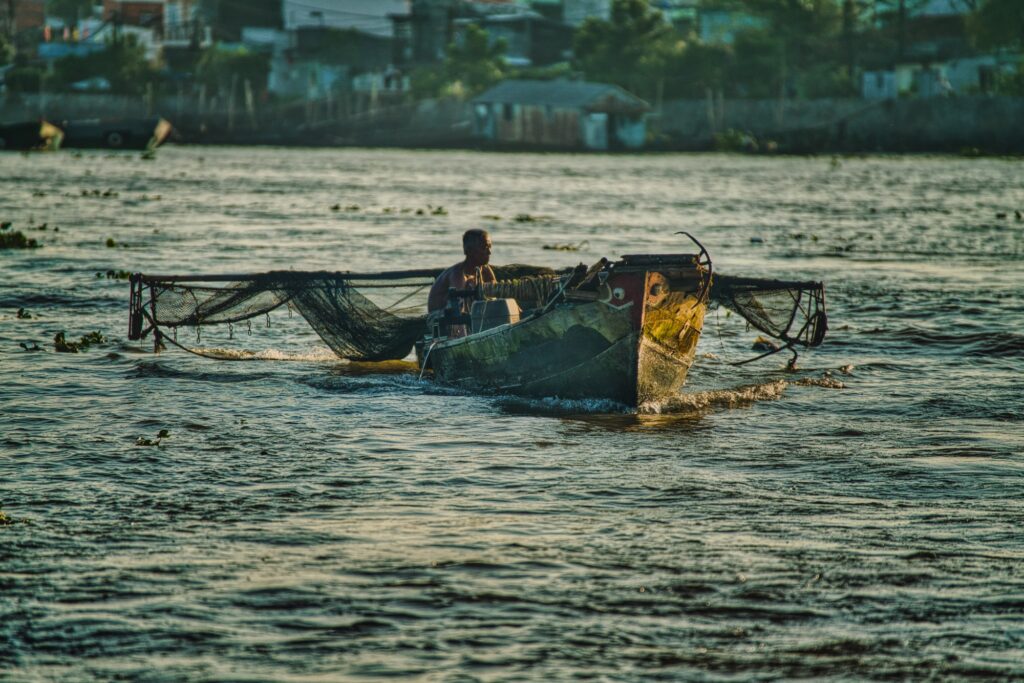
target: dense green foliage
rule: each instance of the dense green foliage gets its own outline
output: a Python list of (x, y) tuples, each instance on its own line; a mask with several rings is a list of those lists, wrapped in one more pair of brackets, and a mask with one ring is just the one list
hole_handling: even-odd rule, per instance
[[(727, 39), (702, 44), (696, 32), (670, 27), (646, 0), (614, 0), (609, 21), (590, 19), (578, 30), (575, 42), (575, 65), (587, 80), (615, 83), (647, 99), (666, 97), (701, 97), (712, 91), (735, 97), (828, 97), (856, 95), (861, 71), (886, 68), (915, 59), (915, 42), (933, 46), (961, 45), (961, 57), (971, 36), (980, 48), (1024, 49), (1024, 0), (960, 0), (968, 17), (921, 17), (926, 0), (706, 0), (701, 9), (733, 20)], [(996, 87), (1001, 93), (1013, 89), (1014, 75), (1002, 75)], [(931, 54), (941, 63), (943, 56)]]
[(969, 24), (973, 37), (980, 46), (987, 48), (997, 48), (1024, 49), (1024, 3), (1020, 0), (984, 0), (976, 12), (972, 14)]
[(11, 41), (4, 35), (0, 35), (0, 66), (6, 65), (13, 61), (15, 53), (15, 48)]
[(598, 80), (614, 83), (636, 93), (649, 96), (657, 90), (658, 84), (668, 74), (668, 68), (681, 54), (684, 46), (682, 40), (663, 19), (660, 12), (652, 10), (647, 0), (617, 0), (612, 5), (610, 21), (589, 18), (577, 31), (574, 42), (574, 50), (578, 66), (586, 75), (600, 74)]
[[(701, 23), (709, 15), (723, 33), (702, 43), (699, 24), (671, 25), (649, 0), (612, 0), (609, 20), (590, 18), (575, 31), (573, 61), (542, 67), (513, 68), (505, 61), (505, 42), (492, 40), (483, 28), (470, 24), (448, 48), (443, 62), (417, 68), (411, 75), (413, 97), (472, 97), (505, 78), (579, 78), (616, 84), (653, 103), (665, 99), (715, 96), (763, 98), (855, 97), (862, 73), (929, 58), (940, 64), (949, 57), (926, 52), (936, 45), (962, 44), (958, 58), (971, 48), (987, 52), (1024, 50), (1024, 0), (957, 0), (968, 16), (920, 20), (920, 12), (931, 0), (702, 0)], [(119, 39), (97, 54), (59, 59), (50, 73), (22, 62), (7, 74), (10, 91), (33, 92), (53, 86), (58, 89), (88, 78), (106, 77), (115, 93), (136, 94), (157, 79), (157, 66), (146, 62), (143, 49), (130, 39)], [(214, 47), (203, 51), (191, 70), (197, 83), (222, 92), (248, 81), (257, 92), (266, 89), (270, 61), (265, 54)], [(307, 50), (306, 58), (350, 66), (353, 73), (380, 68), (390, 56), (357, 31), (328, 30)], [(72, 23), (92, 10), (92, 0), (47, 0), (47, 13)], [(997, 72), (989, 82), (992, 93), (1024, 94), (1024, 76), (1013, 70)], [(230, 13), (231, 3), (223, 0), (202, 0), (201, 8), (208, 19)], [(15, 59), (15, 49), (0, 36), (0, 66)], [(918, 44), (929, 46), (914, 53)]]
[(6, 88), (13, 93), (36, 93), (41, 90), (44, 77), (44, 73), (41, 68), (32, 66), (16, 66), (8, 71), (5, 76), (4, 83)]
[(211, 47), (203, 52), (196, 65), (196, 80), (214, 90), (229, 90), (234, 82), (239, 89), (247, 79), (256, 92), (265, 89), (270, 68), (268, 55), (249, 51), (244, 49), (229, 51)]
[(447, 96), (462, 98), (474, 96), (501, 80), (509, 73), (503, 60), (506, 49), (505, 42), (500, 40), (491, 45), (487, 32), (473, 23), (466, 27), (462, 41), (450, 44), (447, 49), (445, 62), (438, 66), (418, 69), (412, 75), (413, 94), (420, 97)]
[(68, 25), (73, 25), (77, 24), (79, 20), (90, 16), (92, 12), (94, 4), (93, 0), (46, 0), (45, 6), (47, 15), (59, 18)]
[(111, 92), (122, 94), (138, 94), (144, 91), (147, 84), (152, 82), (157, 77), (153, 66), (147, 61), (144, 47), (138, 44), (134, 36), (128, 35), (109, 42), (102, 51), (83, 56), (68, 56), (57, 60), (54, 64), (52, 77), (54, 86), (59, 89), (82, 80), (98, 77), (106, 78), (111, 83)]

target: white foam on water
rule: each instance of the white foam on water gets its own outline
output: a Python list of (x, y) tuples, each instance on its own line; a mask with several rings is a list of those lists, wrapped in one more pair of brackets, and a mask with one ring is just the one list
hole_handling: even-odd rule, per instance
[(681, 394), (659, 402), (646, 402), (638, 406), (637, 413), (642, 414), (652, 414), (702, 412), (715, 408), (732, 408), (751, 404), (760, 401), (779, 399), (789, 384), (786, 380), (780, 379), (765, 383), (749, 385), (728, 389), (712, 390)]
[(329, 349), (325, 348), (311, 349), (305, 352), (289, 352), (276, 349), (267, 349), (259, 351), (217, 348), (191, 348), (190, 350), (202, 356), (223, 360), (254, 361), (287, 361), (310, 362), (324, 362), (336, 363), (341, 360)]

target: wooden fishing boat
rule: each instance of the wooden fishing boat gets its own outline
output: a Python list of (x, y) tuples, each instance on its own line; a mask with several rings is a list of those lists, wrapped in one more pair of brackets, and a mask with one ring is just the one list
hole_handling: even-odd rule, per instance
[(138, 340), (152, 333), (155, 351), (168, 343), (211, 358), (229, 358), (218, 349), (188, 348), (177, 341), (177, 327), (201, 327), (223, 324), (229, 326), (267, 315), (283, 305), (299, 313), (339, 357), (359, 361), (402, 360), (415, 348), (420, 376), (469, 390), (576, 399), (607, 399), (631, 406), (662, 401), (680, 392), (694, 359), (708, 305), (723, 305), (739, 313), (752, 327), (783, 342), (764, 354), (820, 345), (827, 329), (823, 285), (818, 282), (797, 282), (714, 275), (707, 251), (694, 239), (698, 253), (626, 256), (561, 270), (523, 266), (496, 267), (497, 281), (467, 290), (450, 290), (447, 309), (425, 315), (426, 292), (442, 269), (405, 270), (373, 273), (280, 271), (240, 275), (131, 275), (129, 339)]
[[(469, 316), (452, 314), (452, 307), (417, 348), (421, 369), (430, 370), (437, 381), (470, 389), (543, 397), (610, 399), (630, 406), (663, 400), (679, 392), (691, 367), (702, 328), (712, 277), (710, 261), (704, 251), (698, 255), (629, 255), (614, 263), (602, 262), (565, 280), (556, 296), (522, 317), (516, 299), (488, 300), (477, 295)], [(462, 336), (451, 333), (468, 325), (469, 334)], [(497, 307), (500, 313), (487, 315)]]
[(44, 120), (7, 124), (0, 124), (0, 150), (37, 151), (55, 151), (60, 148), (63, 138), (63, 133), (60, 128)]
[(64, 147), (71, 148), (146, 150), (154, 150), (166, 141), (172, 131), (171, 122), (159, 117), (148, 118), (94, 119), (68, 120), (63, 123), (65, 139)]

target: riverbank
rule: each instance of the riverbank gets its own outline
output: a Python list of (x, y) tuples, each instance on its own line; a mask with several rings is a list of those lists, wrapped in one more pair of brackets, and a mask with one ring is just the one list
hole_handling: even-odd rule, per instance
[[(677, 100), (656, 106), (648, 116), (648, 151), (698, 151), (721, 150), (791, 153), (894, 153), (917, 152), (1024, 155), (1024, 98), (970, 97), (868, 101), (857, 99), (782, 100)], [(474, 136), (472, 104), (451, 100), (430, 100), (386, 106), (351, 105), (329, 100), (281, 103), (237, 103), (216, 100), (201, 101), (183, 97), (138, 98), (109, 95), (10, 95), (0, 101), (0, 123), (43, 118), (56, 122), (71, 119), (163, 115), (175, 124), (177, 143), (335, 147), (340, 146), (367, 146), (421, 148), (500, 148)]]

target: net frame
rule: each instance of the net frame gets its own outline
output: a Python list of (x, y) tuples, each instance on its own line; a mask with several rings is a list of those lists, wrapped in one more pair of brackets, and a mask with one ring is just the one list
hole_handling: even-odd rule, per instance
[(812, 348), (822, 345), (828, 329), (828, 321), (823, 283), (814, 281), (792, 281), (758, 278), (740, 277), (716, 274), (712, 283), (710, 299), (713, 305), (720, 305), (734, 311), (742, 317), (754, 328), (785, 343), (785, 349), (797, 345)]

